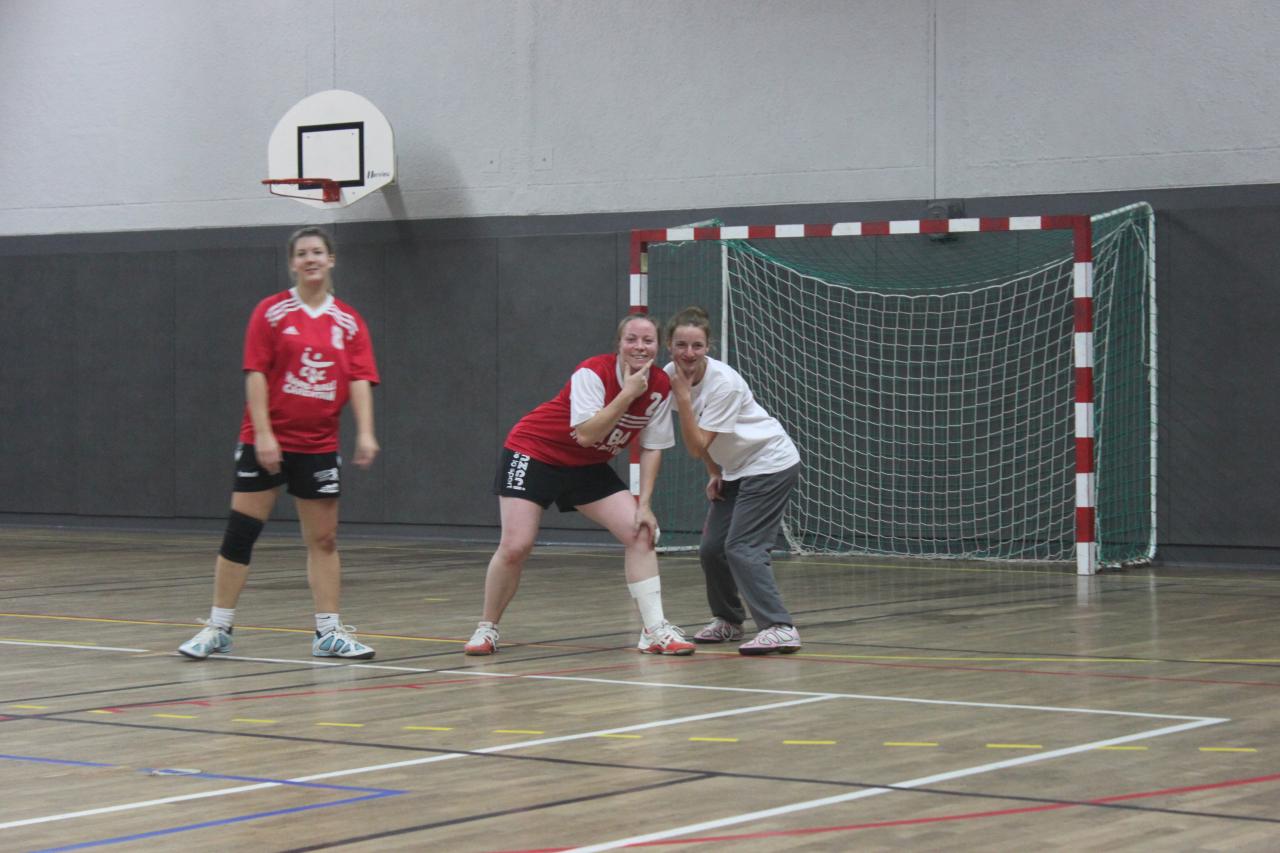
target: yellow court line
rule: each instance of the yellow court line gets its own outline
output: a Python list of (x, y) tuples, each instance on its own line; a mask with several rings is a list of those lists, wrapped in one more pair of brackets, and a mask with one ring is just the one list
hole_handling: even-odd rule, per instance
[(1096, 749), (1114, 751), (1145, 751), (1150, 748), (1146, 746), (1122, 746), (1104, 746), (1096, 747)]
[(545, 732), (540, 730), (501, 730), (493, 730), (492, 733), (507, 734), (539, 735), (545, 734)]
[(153, 713), (152, 717), (171, 719), (196, 719), (198, 715), (162, 713)]
[(14, 705), (7, 706), (11, 708), (34, 710), (44, 710), (49, 708), (49, 706), (26, 704), (14, 704)]
[(805, 657), (856, 660), (874, 660), (894, 661), (981, 663), (1001, 662), (1030, 663), (1163, 663), (1166, 661), (1151, 659), (1121, 658), (1078, 658), (1056, 657), (977, 657), (943, 656), (871, 655), (805, 653)]
[(232, 722), (252, 723), (261, 724), (274, 724), (278, 722), (278, 720), (268, 719), (242, 718), (233, 718)]
[(1212, 747), (1200, 747), (1198, 751), (1207, 752), (1249, 753), (1256, 753), (1258, 750), (1254, 748), (1242, 748)]
[(835, 745), (838, 741), (830, 740), (784, 740), (783, 745)]
[(940, 744), (936, 742), (884, 742), (883, 745), (887, 747), (936, 747)]
[(419, 731), (453, 731), (452, 727), (426, 726), (421, 726), (407, 725), (402, 727), (404, 730)]
[(735, 743), (739, 742), (739, 738), (727, 738), (705, 737), (689, 737), (688, 740), (696, 742), (714, 742)]
[(624, 739), (642, 739), (643, 736), (634, 734), (600, 734), (595, 736), (601, 738)]
[(43, 639), (22, 638), (12, 637), (0, 637), (0, 640), (13, 643), (55, 645), (96, 646), (99, 644), (92, 641), (74, 641)]
[(88, 713), (104, 715), (109, 715), (117, 712), (107, 710), (99, 709), (88, 710)]
[(357, 728), (364, 727), (365, 724), (334, 722), (316, 722), (314, 726), (341, 727), (348, 727)]
[(1043, 749), (1043, 745), (1033, 744), (1000, 744), (988, 743), (985, 747), (996, 749)]

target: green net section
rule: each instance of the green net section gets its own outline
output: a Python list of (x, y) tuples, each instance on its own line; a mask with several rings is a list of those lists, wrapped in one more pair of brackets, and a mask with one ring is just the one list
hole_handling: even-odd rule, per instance
[[(805, 460), (801, 485), (783, 523), (794, 551), (993, 559), (1070, 560), (1074, 552), (1074, 396), (1071, 232), (1063, 231), (965, 233), (941, 240), (919, 235), (671, 243), (649, 246), (649, 307), (661, 319), (690, 304), (702, 304), (722, 326), (714, 354), (739, 369), (763, 405), (786, 426)], [(1101, 559), (1112, 564), (1148, 557), (1151, 534), (1151, 414), (1148, 256), (1150, 209), (1142, 208), (1095, 221), (1098, 502)], [(679, 450), (667, 454), (654, 503), (667, 546), (696, 546), (705, 510), (703, 469)]]

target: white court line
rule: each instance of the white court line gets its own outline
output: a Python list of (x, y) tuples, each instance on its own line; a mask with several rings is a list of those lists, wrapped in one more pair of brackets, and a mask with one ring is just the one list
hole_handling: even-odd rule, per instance
[(810, 703), (837, 697), (825, 695), (753, 707), (708, 713), (640, 724), (630, 726), (494, 746), (461, 753), (447, 754), (297, 777), (281, 782), (260, 783), (226, 789), (130, 803), (1, 823), (0, 830), (41, 823), (65, 820), (168, 804), (188, 800), (228, 795), (279, 786), (289, 783), (303, 783), (392, 769), (433, 763), (542, 745), (596, 737), (607, 734), (613, 734), (744, 714)]
[(29, 646), (64, 649), (68, 648), (74, 649), (100, 651), (145, 653), (150, 651), (149, 649), (110, 647), (95, 645), (85, 645), (69, 643), (10, 640), (0, 640), (0, 645), (8, 645)]
[(569, 853), (595, 853), (637, 844), (671, 838), (833, 805), (893, 792), (898, 789), (918, 787), (1070, 755), (1085, 751), (1141, 739), (1151, 738), (1229, 721), (1222, 718), (1201, 718), (1192, 722), (1060, 749), (1048, 752), (946, 772), (895, 783), (893, 788), (870, 788), (848, 793), (745, 813), (720, 819), (682, 826), (660, 831), (572, 849)]

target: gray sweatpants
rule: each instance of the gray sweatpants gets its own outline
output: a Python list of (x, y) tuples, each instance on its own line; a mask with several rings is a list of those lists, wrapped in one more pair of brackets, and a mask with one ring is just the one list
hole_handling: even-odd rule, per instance
[(783, 511), (798, 482), (800, 468), (799, 464), (780, 472), (746, 477), (722, 483), (722, 500), (710, 502), (699, 551), (701, 566), (705, 575), (707, 598), (712, 614), (740, 626), (745, 620), (744, 599), (759, 630), (780, 624), (794, 625), (791, 616), (783, 604), (773, 573), (770, 552), (780, 531)]

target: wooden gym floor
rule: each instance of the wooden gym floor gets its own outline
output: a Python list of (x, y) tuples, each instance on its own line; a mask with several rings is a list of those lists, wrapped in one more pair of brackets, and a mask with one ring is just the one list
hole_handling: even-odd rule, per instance
[[(537, 550), (502, 628), (504, 646), (492, 659), (461, 655), (479, 609), (489, 546), (349, 537), (344, 540), (344, 615), (379, 652), (373, 662), (348, 664), (310, 658), (311, 607), (298, 541), (279, 533), (263, 536), (238, 616), (233, 656), (195, 663), (174, 654), (208, 609), (216, 534), (0, 527), (0, 780), (0, 850), (492, 851), (608, 850), (635, 846), (673, 851), (986, 850), (1277, 850), (1280, 842), (1280, 571), (1138, 569), (1079, 580), (1069, 569), (963, 564), (907, 564), (822, 557), (779, 559), (778, 580), (806, 645), (793, 657), (743, 658), (731, 647), (704, 647), (688, 658), (641, 656), (634, 648), (639, 629), (615, 549), (548, 547)], [(673, 554), (662, 561), (667, 614), (689, 629), (707, 620), (697, 559)]]

